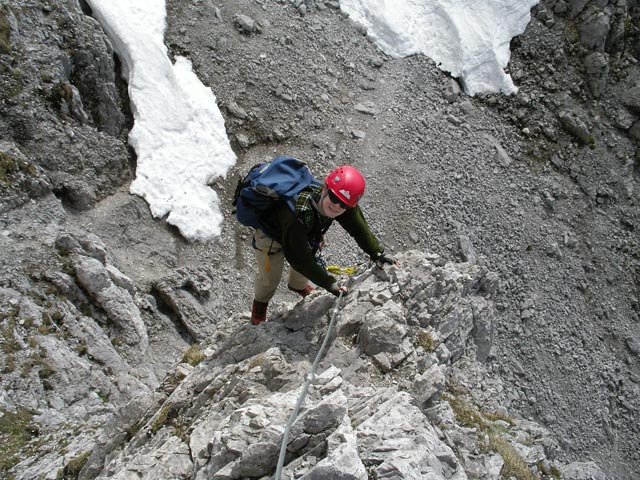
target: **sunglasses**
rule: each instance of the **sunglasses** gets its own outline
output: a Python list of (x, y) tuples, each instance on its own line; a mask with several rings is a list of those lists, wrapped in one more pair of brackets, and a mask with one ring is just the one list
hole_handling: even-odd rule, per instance
[(347, 209), (350, 207), (346, 204), (337, 196), (329, 189), (327, 189), (328, 196), (330, 200), (333, 204), (339, 205), (342, 209)]

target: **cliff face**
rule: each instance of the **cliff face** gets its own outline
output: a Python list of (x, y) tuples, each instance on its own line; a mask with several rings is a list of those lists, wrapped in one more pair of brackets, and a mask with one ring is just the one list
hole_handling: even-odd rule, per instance
[[(400, 266), (381, 271), (367, 266), (367, 260), (337, 226), (330, 232), (325, 256), (329, 264), (356, 266), (358, 273), (338, 312), (336, 327), (302, 411), (291, 429), (284, 473), (307, 478), (421, 478), (495, 478), (499, 472), (524, 479), (528, 469), (543, 477), (561, 473), (567, 478), (631, 478), (639, 468), (640, 349), (638, 241), (639, 31), (637, 2), (556, 1), (537, 5), (526, 33), (513, 40), (509, 70), (520, 90), (516, 96), (464, 97), (457, 85), (426, 58), (388, 59), (339, 9), (338, 2), (169, 2), (166, 42), (171, 52), (189, 57), (199, 78), (216, 92), (239, 163), (231, 176), (211, 186), (228, 201), (238, 176), (250, 165), (280, 153), (307, 160), (318, 177), (337, 163), (355, 164), (369, 180), (363, 207), (373, 230), (400, 259)], [(1, 438), (6, 448), (0, 459), (0, 472), (10, 478), (128, 478), (133, 471), (143, 478), (260, 478), (274, 473), (283, 431), (326, 331), (335, 299), (319, 293), (296, 305), (294, 295), (283, 287), (270, 306), (270, 321), (259, 327), (248, 326), (253, 270), (249, 232), (235, 223), (226, 203), (227, 222), (220, 238), (206, 244), (188, 244), (160, 220), (152, 219), (143, 200), (126, 193), (136, 162), (125, 140), (131, 123), (126, 92), (111, 44), (85, 4), (69, 0), (54, 3), (0, 0), (0, 218)]]

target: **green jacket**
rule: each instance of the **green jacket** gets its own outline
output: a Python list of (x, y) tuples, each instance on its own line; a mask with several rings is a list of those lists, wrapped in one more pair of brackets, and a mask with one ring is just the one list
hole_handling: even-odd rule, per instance
[[(274, 209), (269, 219), (275, 230), (281, 232), (280, 237), (274, 239), (282, 245), (284, 255), (291, 267), (302, 274), (318, 286), (328, 289), (337, 280), (315, 261), (315, 253), (324, 233), (332, 223), (334, 219), (322, 216), (317, 210), (315, 205), (320, 199), (320, 188), (314, 188), (309, 191), (301, 193), (296, 206), (295, 215), (287, 205), (281, 205)], [(370, 230), (360, 207), (356, 206), (347, 210), (335, 219), (355, 240), (359, 247), (370, 256), (374, 256), (384, 250), (383, 246)]]

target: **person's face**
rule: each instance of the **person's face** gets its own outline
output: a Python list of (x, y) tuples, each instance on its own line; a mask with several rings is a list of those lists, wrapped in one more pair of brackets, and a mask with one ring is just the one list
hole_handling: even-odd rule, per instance
[(344, 203), (339, 200), (329, 189), (325, 187), (322, 194), (320, 202), (320, 207), (322, 212), (325, 216), (330, 218), (334, 218), (340, 215), (346, 211), (347, 207)]

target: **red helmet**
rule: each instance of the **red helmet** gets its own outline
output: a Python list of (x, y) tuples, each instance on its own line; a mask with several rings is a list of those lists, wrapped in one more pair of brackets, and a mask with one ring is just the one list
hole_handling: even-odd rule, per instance
[(353, 167), (344, 165), (336, 168), (327, 176), (325, 182), (327, 187), (343, 202), (350, 208), (354, 208), (364, 193), (365, 187), (365, 180), (361, 173)]

